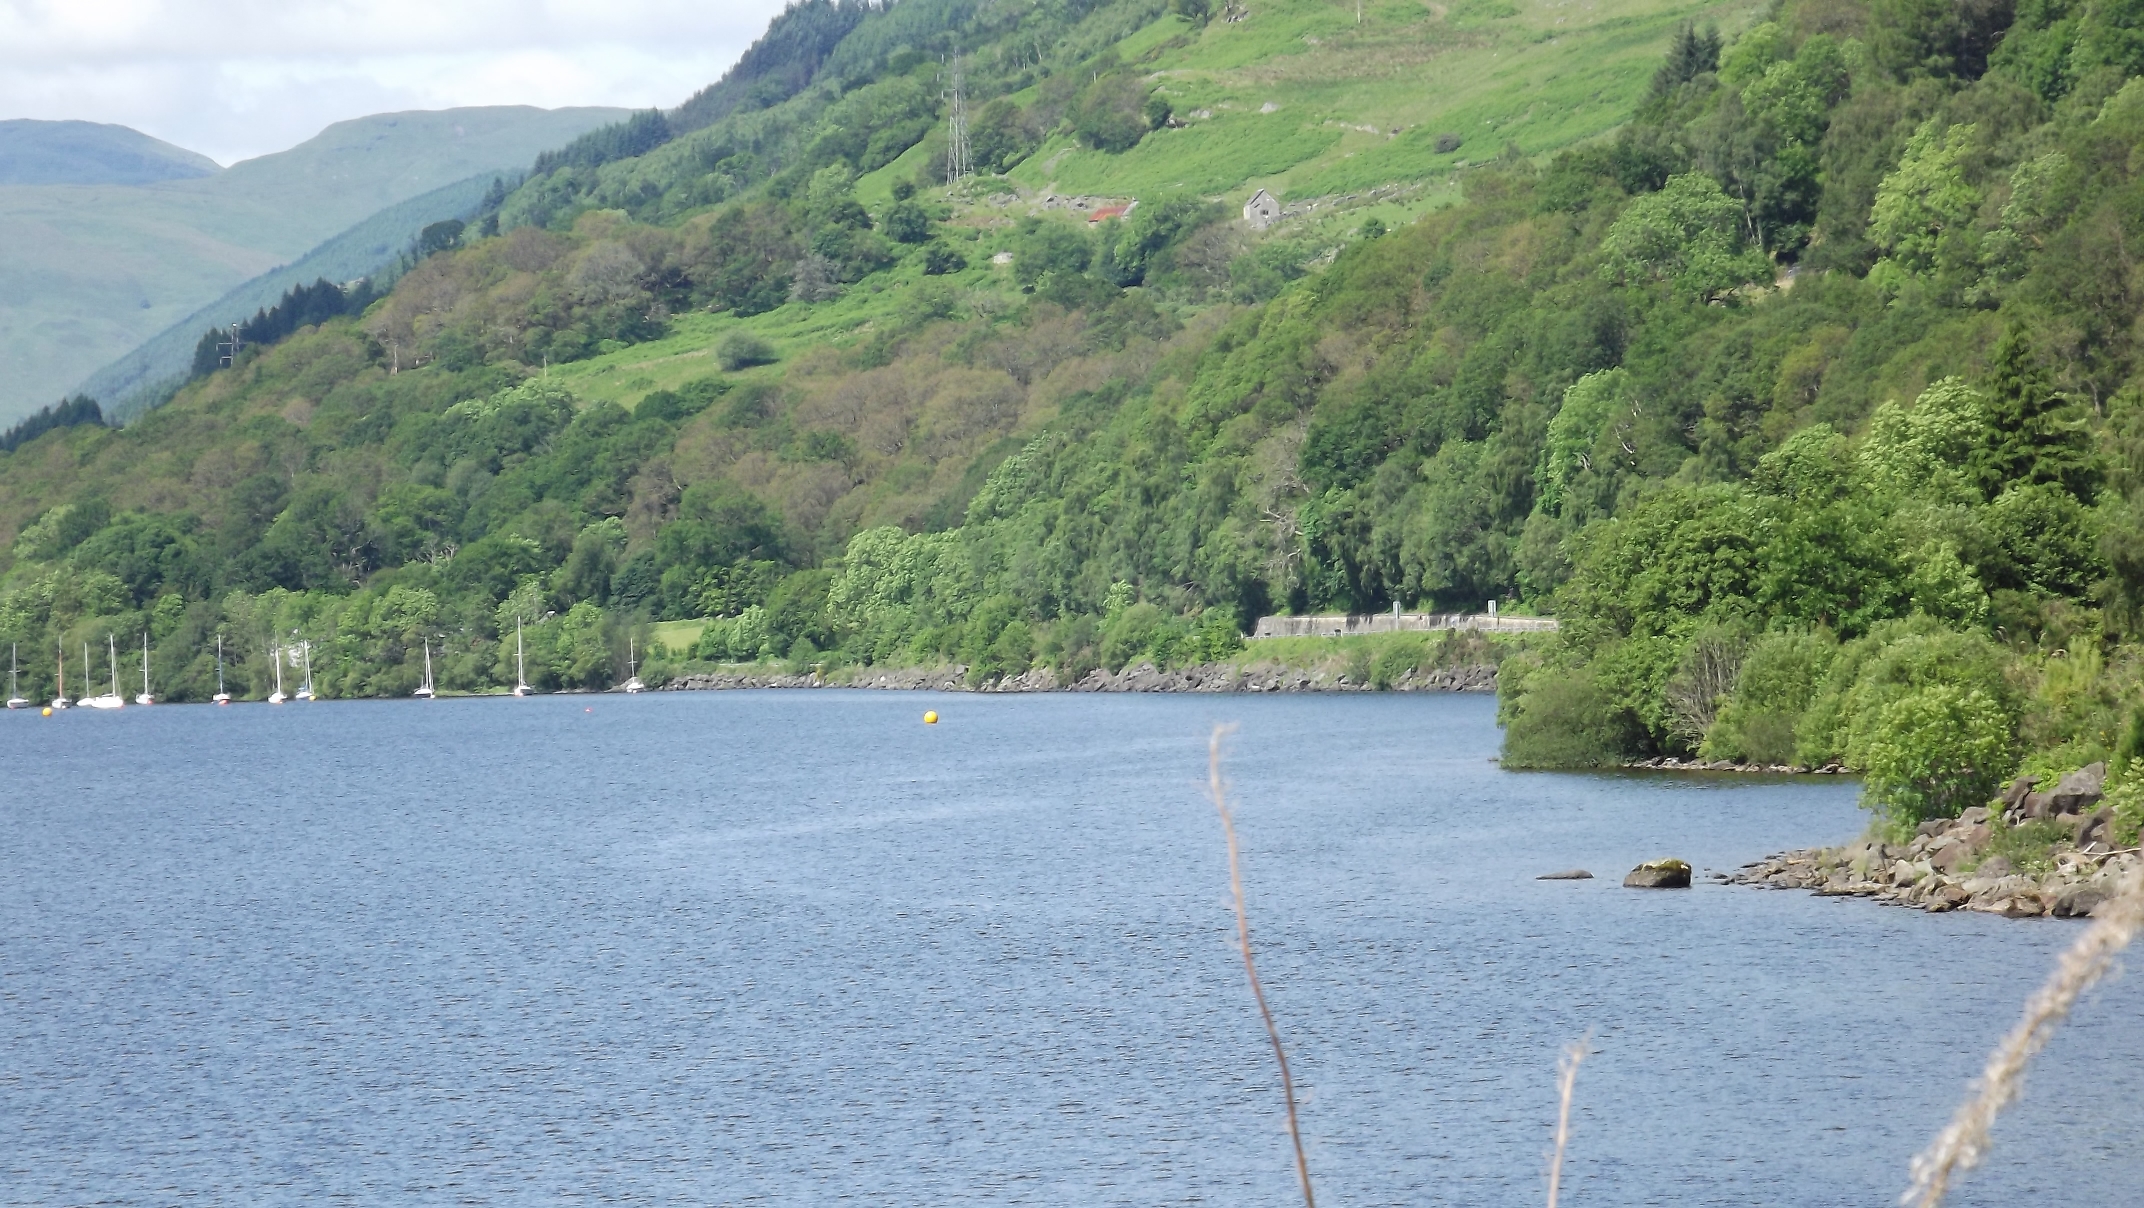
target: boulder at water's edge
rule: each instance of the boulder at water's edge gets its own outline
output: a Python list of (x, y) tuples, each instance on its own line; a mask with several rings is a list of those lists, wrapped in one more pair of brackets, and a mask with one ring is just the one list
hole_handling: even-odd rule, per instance
[(1680, 859), (1662, 859), (1641, 864), (1627, 875), (1623, 882), (1625, 887), (1666, 889), (1677, 888), (1689, 888), (1691, 884), (1691, 867)]

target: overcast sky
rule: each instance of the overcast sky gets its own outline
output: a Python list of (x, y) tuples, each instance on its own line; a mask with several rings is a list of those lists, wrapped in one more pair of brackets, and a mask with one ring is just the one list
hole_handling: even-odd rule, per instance
[(720, 76), (783, 6), (782, 0), (0, 0), (0, 118), (79, 119), (122, 124), (228, 163), (291, 147), (334, 121), (385, 111), (499, 104), (670, 107)]

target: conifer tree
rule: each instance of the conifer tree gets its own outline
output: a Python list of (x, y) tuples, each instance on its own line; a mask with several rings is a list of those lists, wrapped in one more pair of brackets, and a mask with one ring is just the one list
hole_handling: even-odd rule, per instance
[(1716, 28), (1709, 26), (1701, 32), (1690, 22), (1685, 22), (1679, 29), (1670, 45), (1667, 57), (1655, 74), (1652, 85), (1654, 96), (1665, 94), (1703, 73), (1717, 70), (1722, 46), (1722, 39)]
[(1998, 343), (1986, 391), (1989, 401), (1989, 432), (1974, 469), (1984, 492), (1992, 499), (2011, 486), (2038, 483), (2055, 484), (2088, 503), (2098, 484), (2099, 472), (2088, 431), (2076, 404), (2056, 390), (2034, 352), (2023, 326), (2012, 323)]

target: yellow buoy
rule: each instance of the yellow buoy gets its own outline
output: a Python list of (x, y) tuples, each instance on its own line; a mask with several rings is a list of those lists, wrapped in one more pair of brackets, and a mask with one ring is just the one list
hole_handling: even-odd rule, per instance
[(42, 716), (47, 717), (52, 716), (52, 710), (49, 706), (42, 708)]
[(923, 717), (924, 724), (935, 725), (938, 721), (938, 714), (934, 711), (926, 711)]

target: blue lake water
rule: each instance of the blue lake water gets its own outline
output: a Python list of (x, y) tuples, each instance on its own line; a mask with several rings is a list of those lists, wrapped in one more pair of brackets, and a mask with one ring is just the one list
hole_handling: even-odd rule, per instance
[[(1848, 782), (1503, 773), (1491, 701), (1476, 697), (959, 696), (827, 691), (145, 709), (0, 718), (0, 1204), (174, 1204), (1287, 1204), (1297, 1196), (1271, 1056), (1235, 953), (1220, 826), (1199, 792), (1210, 725), (1240, 721), (1230, 760), (1260, 970), (1292, 1056), (1321, 1204), (1520, 1205), (1541, 1203), (1559, 1047), (1589, 1031), (1566, 1178), (1566, 1205), (1884, 1205), (2076, 925), (1914, 912), (1744, 888), (1624, 891), (1621, 872), (1663, 854), (1722, 870), (1781, 848), (1849, 838), (1862, 824)], [(2052, 1045), (1954, 1205), (2132, 1205), (2144, 1176), (2144, 987), (2131, 978), (2096, 990)], [(1576, 865), (1601, 879), (1542, 883), (1534, 875)]]

